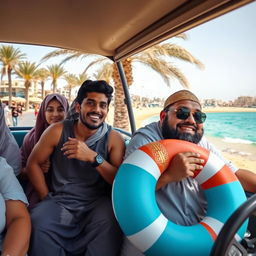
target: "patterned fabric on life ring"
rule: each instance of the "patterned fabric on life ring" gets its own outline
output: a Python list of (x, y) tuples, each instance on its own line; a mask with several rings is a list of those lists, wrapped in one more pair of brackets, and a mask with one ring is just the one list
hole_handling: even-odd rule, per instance
[[(213, 244), (219, 232), (223, 225), (229, 217), (246, 199), (244, 191), (236, 176), (224, 162), (215, 155), (207, 150), (195, 144), (180, 140), (163, 140), (145, 145), (133, 152), (123, 163), (120, 167), (114, 181), (112, 193), (112, 199), (115, 215), (124, 233), (131, 242), (142, 252), (148, 256), (186, 255), (204, 256), (209, 255)], [(199, 152), (201, 156), (205, 161), (204, 168), (195, 174), (195, 178), (203, 189), (207, 200), (207, 212), (205, 217), (200, 223), (190, 226), (184, 226), (178, 225), (167, 219), (161, 212), (157, 205), (155, 195), (155, 185), (160, 175), (167, 167), (174, 156), (179, 152)], [(243, 237), (247, 227), (246, 221), (236, 234), (235, 238), (239, 241)]]

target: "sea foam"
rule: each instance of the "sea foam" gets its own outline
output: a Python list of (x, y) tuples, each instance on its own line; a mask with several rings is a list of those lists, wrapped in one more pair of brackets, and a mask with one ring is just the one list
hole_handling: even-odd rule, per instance
[(225, 142), (229, 143), (233, 143), (248, 144), (253, 144), (253, 142), (249, 140), (242, 139), (236, 138), (225, 137), (223, 140)]

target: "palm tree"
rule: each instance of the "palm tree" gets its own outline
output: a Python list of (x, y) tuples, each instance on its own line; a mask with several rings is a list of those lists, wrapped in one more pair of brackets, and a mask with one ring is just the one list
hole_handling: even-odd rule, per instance
[(89, 78), (87, 74), (83, 73), (82, 73), (78, 75), (77, 80), (78, 85), (82, 85), (84, 81), (88, 80)]
[(77, 76), (74, 74), (69, 73), (64, 75), (64, 79), (66, 80), (68, 89), (69, 91), (69, 95), (68, 99), (70, 103), (71, 101), (71, 96), (72, 88), (73, 88), (78, 85), (79, 85)]
[[(170, 59), (175, 58), (193, 64), (199, 68), (203, 68), (203, 64), (184, 48), (178, 45), (167, 42), (165, 42), (149, 48), (129, 58), (122, 60), (122, 63), (128, 86), (131, 86), (133, 82), (132, 67), (132, 63), (138, 62), (156, 71), (161, 76), (168, 86), (170, 86), (170, 78), (174, 78), (178, 80), (183, 87), (188, 88), (189, 86), (188, 81), (182, 72), (170, 62)], [(89, 68), (96, 65), (100, 66), (104, 66), (103, 71), (98, 72), (98, 75), (108, 81), (110, 77), (114, 81), (115, 89), (115, 95), (114, 106), (115, 110), (113, 126), (127, 130), (129, 126), (127, 110), (125, 104), (125, 98), (117, 67), (112, 61), (107, 58), (100, 56), (94, 55), (93, 54), (94, 60), (85, 68), (84, 72), (87, 72)], [(60, 49), (62, 50), (56, 50), (46, 55), (42, 60), (47, 60), (50, 58), (62, 55), (68, 55), (61, 63), (74, 59), (80, 58), (83, 59), (92, 55), (86, 54), (72, 50)], [(177, 36), (186, 40), (186, 34), (182, 34)]]
[(66, 74), (64, 77), (64, 78), (67, 82), (68, 83), (69, 95), (69, 102), (71, 102), (71, 94), (72, 90), (74, 87), (82, 85), (85, 80), (89, 79), (89, 78), (86, 74), (82, 73), (77, 76), (74, 74)]
[(25, 109), (28, 110), (29, 106), (29, 88), (31, 85), (31, 81), (33, 80), (37, 67), (36, 63), (32, 63), (28, 61), (24, 62), (20, 62), (15, 70), (19, 77), (23, 78), (25, 81), (24, 80), (25, 92), (25, 96), (26, 102)]
[(47, 66), (47, 67), (49, 74), (49, 75), (52, 79), (53, 93), (56, 93), (57, 87), (57, 80), (63, 76), (66, 72), (62, 66), (60, 65), (62, 64), (55, 64), (53, 65)]
[(12, 79), (11, 77), (12, 71), (19, 62), (23, 60), (26, 56), (26, 54), (22, 53), (17, 47), (16, 50), (13, 46), (9, 45), (1, 45), (0, 48), (0, 61), (2, 65), (1, 80), (1, 82), (3, 77), (6, 73), (8, 77), (9, 95), (9, 106), (13, 105), (12, 104)]
[(106, 63), (103, 65), (101, 65), (93, 75), (96, 78), (94, 79), (101, 80), (105, 80), (107, 83), (111, 83), (113, 71), (113, 63)]
[(39, 68), (41, 69), (36, 70), (35, 74), (35, 78), (39, 81), (40, 81), (41, 87), (41, 98), (44, 99), (45, 95), (45, 82), (49, 76), (50, 75), (48, 70), (44, 68)]

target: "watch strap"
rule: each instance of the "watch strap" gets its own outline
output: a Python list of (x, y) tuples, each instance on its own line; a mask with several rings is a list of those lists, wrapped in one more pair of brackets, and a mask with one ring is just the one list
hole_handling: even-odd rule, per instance
[(95, 161), (92, 163), (91, 164), (92, 167), (96, 167), (103, 163), (104, 159), (100, 154), (97, 154), (95, 157)]

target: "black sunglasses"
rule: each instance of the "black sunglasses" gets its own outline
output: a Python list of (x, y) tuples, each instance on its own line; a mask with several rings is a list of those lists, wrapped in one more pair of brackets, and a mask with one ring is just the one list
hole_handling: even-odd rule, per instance
[[(178, 109), (173, 110), (176, 112), (176, 116), (178, 119), (185, 120), (189, 117), (191, 112), (189, 108), (185, 107), (182, 107)], [(200, 124), (204, 122), (206, 119), (206, 114), (200, 111), (195, 111), (197, 112), (192, 113), (193, 117), (196, 122), (196, 123)]]

